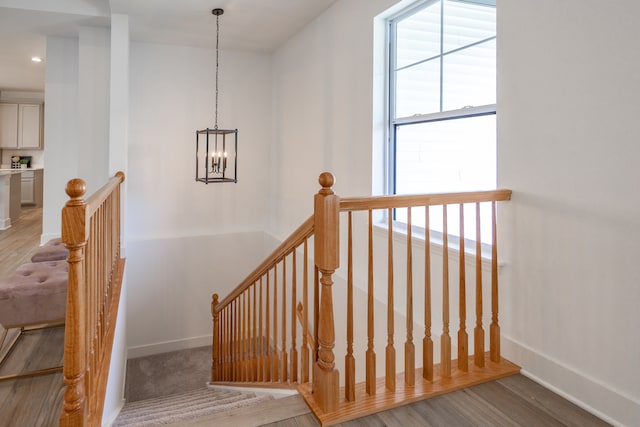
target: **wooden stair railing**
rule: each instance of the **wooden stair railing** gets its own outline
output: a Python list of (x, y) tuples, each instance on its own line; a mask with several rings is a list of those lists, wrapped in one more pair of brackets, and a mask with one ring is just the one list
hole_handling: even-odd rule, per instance
[(86, 190), (85, 181), (76, 178), (68, 182), (66, 191), (70, 198), (62, 211), (62, 240), (69, 251), (69, 276), (67, 292), (63, 370), (65, 387), (63, 407), (60, 418), (60, 426), (101, 426), (112, 347), (125, 262), (120, 253), (120, 187), (124, 179), (124, 174), (120, 171), (88, 199), (83, 199)]
[[(389, 196), (340, 199), (332, 190), (334, 177), (324, 172), (319, 179), (321, 190), (315, 195), (314, 214), (237, 288), (221, 302), (214, 293), (212, 308), (214, 327), (212, 381), (218, 383), (291, 386), (294, 382), (322, 425), (329, 425), (519, 372), (519, 368), (501, 357), (498, 315), (498, 281), (496, 203), (510, 199), (510, 190), (406, 196)], [(307, 355), (312, 345), (312, 379), (305, 375), (296, 376), (296, 316), (300, 317), (303, 342), (300, 352)], [(296, 260), (292, 261), (293, 274), (287, 275), (287, 257), (294, 258), (304, 242), (303, 300), (296, 311)], [(357, 308), (366, 307), (366, 321), (360, 322), (354, 314), (354, 290), (356, 281), (367, 283)], [(475, 211), (475, 250), (465, 237), (465, 206)], [(491, 220), (490, 261), (482, 258), (482, 236), (481, 219)], [(484, 291), (490, 296), (491, 318), (489, 329), (489, 351), (485, 353), (484, 308)], [(437, 227), (430, 213), (434, 208), (442, 211), (441, 244), (432, 243), (431, 229)], [(375, 261), (380, 259), (380, 249), (374, 257), (374, 245), (386, 249), (386, 278), (377, 277)], [(386, 325), (384, 331), (376, 330), (375, 303), (386, 307)], [(344, 369), (340, 375), (334, 352), (336, 341), (345, 343)], [(396, 319), (405, 320), (404, 344), (396, 349)], [(469, 308), (475, 309), (475, 325), (472, 335), (467, 332), (467, 300), (473, 301)], [(315, 270), (309, 274), (307, 240), (313, 235)], [(384, 366), (377, 367), (376, 344), (385, 336)], [(432, 271), (433, 254), (441, 251), (442, 263), (441, 278)], [(406, 232), (394, 220), (396, 212), (406, 211)], [(483, 266), (490, 266), (490, 290), (483, 286)], [(247, 364), (263, 366), (262, 374), (245, 374)], [(447, 214), (455, 210), (461, 225), (450, 227)], [(341, 246), (340, 220), (342, 212), (347, 228), (345, 241)], [(421, 324), (422, 346), (414, 342), (414, 333), (417, 323)], [(313, 305), (307, 303), (308, 283), (314, 282)], [(366, 242), (365, 254), (356, 252), (354, 241)], [(340, 250), (346, 250), (346, 271), (340, 269)], [(339, 311), (345, 324), (334, 324), (334, 309)], [(423, 216), (420, 228), (413, 224), (418, 210)], [(466, 276), (467, 264), (473, 264), (475, 276)], [(354, 230), (366, 230), (365, 237), (353, 238)], [(281, 324), (278, 328), (278, 302), (282, 303)], [(457, 271), (457, 287), (450, 283), (450, 276)], [(490, 208), (490, 218), (481, 214), (483, 205)], [(396, 249), (398, 239), (405, 239), (406, 247)], [(308, 368), (309, 360), (302, 357), (302, 371)], [(416, 251), (425, 252), (419, 263), (414, 255)], [(452, 322), (452, 307), (456, 307), (457, 322)], [(473, 297), (467, 297), (467, 287), (474, 287)], [(401, 269), (406, 276), (402, 284), (398, 281)], [(414, 277), (416, 271), (422, 271), (423, 279)], [(288, 362), (287, 337), (291, 343)], [(459, 322), (457, 334), (450, 330)], [(278, 344), (278, 333), (282, 334), (282, 345)], [(405, 368), (397, 373), (397, 362)], [(380, 242), (380, 234), (386, 234), (384, 243)], [(335, 280), (347, 286), (333, 286)], [(288, 317), (292, 330), (285, 328)], [(424, 297), (419, 301), (413, 297), (418, 294)], [(403, 308), (395, 303), (404, 299)], [(439, 341), (434, 331), (435, 327), (439, 330)], [(457, 259), (457, 268), (449, 265)], [(278, 300), (277, 290), (283, 294)], [(289, 307), (287, 295), (292, 297)]]
[[(213, 320), (213, 343), (211, 381), (215, 383), (243, 383), (250, 385), (293, 387), (297, 382), (308, 382), (310, 365), (311, 344), (308, 340), (309, 332), (307, 327), (303, 327), (300, 344), (298, 348), (296, 318), (299, 271), (302, 266), (302, 303), (304, 307), (308, 307), (309, 267), (308, 243), (314, 232), (313, 216), (307, 220), (225, 298), (220, 302), (218, 295), (214, 293), (211, 307)], [(310, 310), (304, 309), (305, 315)]]

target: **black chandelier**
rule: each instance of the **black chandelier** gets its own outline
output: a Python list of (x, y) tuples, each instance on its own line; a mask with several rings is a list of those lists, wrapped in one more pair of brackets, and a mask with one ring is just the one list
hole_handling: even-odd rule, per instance
[(211, 13), (216, 16), (216, 55), (215, 78), (215, 116), (214, 127), (196, 131), (196, 182), (219, 183), (228, 182), (237, 183), (237, 157), (238, 129), (219, 129), (218, 125), (219, 63), (219, 17), (224, 13), (224, 9), (216, 8)]

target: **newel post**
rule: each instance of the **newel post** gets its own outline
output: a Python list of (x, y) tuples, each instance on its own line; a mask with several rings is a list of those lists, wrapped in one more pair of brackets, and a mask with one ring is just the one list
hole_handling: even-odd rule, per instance
[(60, 418), (60, 426), (82, 426), (86, 425), (88, 413), (85, 384), (86, 360), (86, 315), (85, 310), (86, 302), (84, 278), (84, 262), (86, 241), (88, 233), (86, 219), (86, 202), (82, 199), (86, 190), (86, 183), (80, 179), (72, 179), (67, 183), (66, 193), (70, 197), (62, 211), (62, 240), (69, 251), (68, 262), (68, 275), (66, 320), (64, 346), (65, 347), (63, 369), (65, 387), (63, 408)]
[(319, 176), (319, 184), (323, 187), (314, 197), (314, 250), (315, 264), (320, 273), (320, 300), (318, 334), (317, 338), (318, 348), (318, 356), (317, 361), (314, 365), (313, 386), (314, 398), (323, 412), (333, 412), (337, 407), (339, 392), (339, 374), (335, 367), (333, 350), (335, 343), (335, 330), (333, 308), (332, 286), (333, 282), (332, 275), (339, 266), (339, 198), (333, 191), (334, 178), (332, 174), (325, 172)]
[(219, 297), (217, 293), (214, 293), (212, 297), (211, 309), (213, 322), (213, 331), (212, 354), (211, 377), (211, 382), (220, 381), (220, 374), (219, 369), (220, 365), (219, 360), (220, 355), (219, 328), (219, 312), (218, 314), (217, 309), (219, 302)]

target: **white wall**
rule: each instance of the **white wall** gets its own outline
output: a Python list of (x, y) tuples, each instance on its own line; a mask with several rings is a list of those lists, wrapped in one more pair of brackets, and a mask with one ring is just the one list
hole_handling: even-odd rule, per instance
[(44, 132), (45, 138), (44, 162), (47, 167), (44, 177), (44, 188), (42, 241), (45, 242), (51, 238), (61, 236), (61, 210), (68, 199), (64, 191), (68, 180), (77, 177), (78, 151), (78, 134), (75, 125), (77, 114), (78, 88), (78, 40), (74, 38), (47, 37), (47, 60), (45, 88)]
[(640, 129), (637, 124), (637, 101), (640, 96), (640, 58), (630, 52), (637, 52), (637, 27), (635, 17), (640, 16), (640, 4), (632, 0), (605, 2), (591, 0), (539, 1), (511, 0), (498, 3), (498, 169), (500, 186), (514, 189), (513, 200), (504, 206), (502, 253), (507, 263), (502, 283), (503, 330), (506, 355), (532, 375), (616, 421), (626, 425), (636, 425), (640, 419), (640, 341), (638, 337), (640, 289), (640, 265), (636, 257), (640, 254), (640, 200), (637, 196)]
[(76, 124), (78, 131), (78, 176), (85, 180), (87, 184), (87, 194), (91, 194), (105, 183), (109, 176), (109, 131), (110, 93), (110, 32), (109, 28), (85, 27), (79, 27), (78, 64), (79, 68), (78, 81), (78, 114)]
[(209, 345), (211, 332), (210, 298), (213, 291), (224, 295), (239, 283), (262, 258), (265, 226), (268, 214), (269, 170), (268, 158), (272, 140), (271, 113), (271, 64), (269, 55), (246, 52), (220, 51), (220, 74), (219, 127), (239, 129), (238, 184), (204, 184), (195, 182), (195, 130), (214, 126), (214, 50), (174, 46), (131, 43), (129, 141), (127, 182), (128, 186), (126, 227), (128, 268), (128, 343), (130, 357), (197, 345)]
[(391, 0), (362, 1), (354, 0), (341, 0), (312, 22), (275, 52), (273, 80), (275, 137), (274, 167), (271, 178), (273, 184), (272, 223), (269, 230), (282, 239), (312, 213), (313, 194), (320, 188), (317, 181), (320, 172), (331, 171), (336, 178), (335, 190), (338, 194), (355, 196), (371, 194), (372, 159), (373, 71), (373, 47), (374, 17), (396, 2)]
[[(501, 319), (505, 355), (523, 366), (526, 372), (608, 419), (631, 425), (639, 418), (640, 341), (633, 338), (638, 316), (632, 308), (639, 299), (640, 268), (633, 258), (640, 250), (639, 199), (633, 196), (640, 174), (633, 162), (638, 154), (634, 106), (640, 91), (638, 76), (640, 61), (633, 55), (635, 34), (632, 21), (640, 6), (629, 0), (604, 4), (596, 1), (534, 2), (517, 1), (499, 2), (498, 86), (499, 185), (515, 190), (513, 201), (502, 205), (500, 223), (500, 257), (506, 262), (501, 287)], [(394, 3), (341, 0), (274, 53), (275, 160), (274, 178), (271, 232), (282, 239), (311, 212), (311, 195), (317, 190), (316, 177), (324, 169), (337, 175), (336, 192), (342, 195), (369, 194), (378, 183), (371, 181), (372, 166), (371, 147), (378, 135), (370, 130), (380, 111), (371, 93), (380, 93), (378, 69), (371, 75), (378, 58), (373, 56), (373, 16)]]

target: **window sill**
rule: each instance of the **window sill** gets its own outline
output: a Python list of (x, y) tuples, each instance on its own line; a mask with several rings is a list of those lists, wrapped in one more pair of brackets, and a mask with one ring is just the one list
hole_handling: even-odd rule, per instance
[[(405, 223), (393, 221), (393, 242), (406, 246), (407, 238), (407, 228)], [(444, 251), (442, 233), (437, 231), (431, 230), (430, 235), (430, 245), (431, 251), (437, 255), (442, 256)], [(459, 261), (460, 257), (459, 237), (454, 235), (449, 235), (448, 239), (449, 253), (449, 259), (453, 261)], [(465, 239), (465, 264), (470, 265), (475, 265), (476, 251), (476, 244), (475, 240)], [(481, 249), (482, 269), (490, 272), (492, 259), (491, 244), (481, 243)], [(414, 226), (412, 235), (413, 245), (417, 245), (423, 249), (425, 240), (424, 228)], [(377, 222), (373, 225), (375, 237), (387, 239), (388, 234), (388, 227), (386, 222)], [(498, 260), (498, 268), (501, 269), (507, 264), (503, 261)]]

